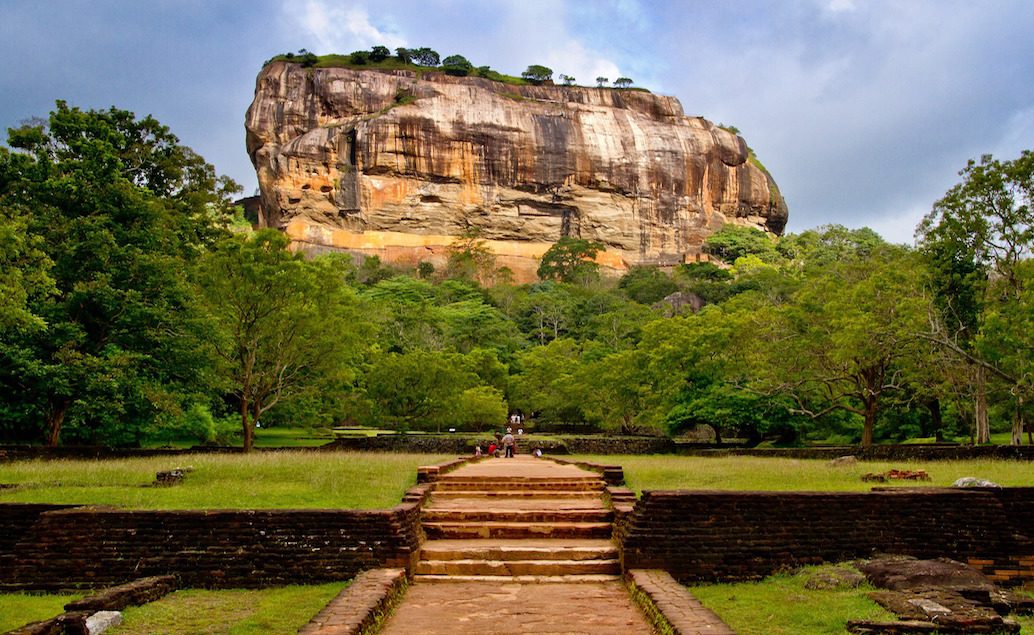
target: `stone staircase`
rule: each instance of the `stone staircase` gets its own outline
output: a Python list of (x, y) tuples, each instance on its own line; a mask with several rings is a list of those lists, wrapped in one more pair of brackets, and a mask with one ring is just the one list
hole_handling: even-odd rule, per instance
[(427, 538), (414, 573), (416, 580), (449, 580), (454, 581), (514, 579), (518, 581), (589, 581), (618, 579), (620, 568), (617, 549), (611, 540), (613, 513), (604, 497), (605, 482), (598, 476), (570, 466), (562, 466), (545, 460), (519, 456), (512, 459), (489, 459), (438, 478), (422, 512), (422, 525)]

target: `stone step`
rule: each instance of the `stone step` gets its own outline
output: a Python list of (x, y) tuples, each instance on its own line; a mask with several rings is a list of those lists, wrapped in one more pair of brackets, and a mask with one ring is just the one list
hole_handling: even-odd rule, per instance
[(503, 508), (471, 509), (445, 509), (425, 508), (421, 514), (421, 522), (428, 523), (522, 522), (527, 523), (606, 523), (612, 521), (614, 513), (610, 510), (598, 508), (592, 509), (511, 509)]
[(602, 482), (562, 483), (519, 483), (501, 484), (477, 482), (447, 482), (441, 481), (436, 483), (433, 492), (467, 491), (488, 492), (536, 492), (579, 491), (600, 494), (606, 489)]
[(416, 566), (415, 575), (492, 575), (515, 576), (528, 575), (539, 576), (582, 575), (616, 575), (621, 573), (620, 562), (616, 559), (580, 560), (504, 560), (467, 559), (463, 560), (421, 560)]
[(421, 560), (447, 561), (452, 560), (485, 560), (506, 561), (529, 560), (560, 560), (573, 561), (618, 559), (618, 548), (608, 539), (596, 539), (566, 540), (561, 539), (487, 540), (467, 539), (465, 540), (429, 540), (422, 545), (420, 555)]
[(571, 491), (557, 490), (536, 490), (532, 489), (522, 490), (507, 490), (503, 491), (493, 490), (446, 490), (434, 490), (433, 497), (439, 499), (461, 498), (480, 499), (523, 499), (541, 497), (572, 499), (600, 499), (600, 492), (596, 490), (575, 490)]
[(496, 584), (519, 583), (525, 584), (534, 583), (585, 583), (620, 582), (623, 578), (619, 575), (587, 574), (572, 575), (538, 576), (531, 575), (509, 576), (487, 575), (417, 575), (413, 577), (414, 582), (439, 582), (443, 583), (454, 582), (483, 582)]
[(497, 538), (501, 539), (508, 538), (518, 539), (533, 538), (610, 538), (613, 530), (611, 522), (495, 522), (491, 521), (481, 522), (431, 522), (423, 521), (422, 526), (427, 536), (432, 539)]
[(597, 496), (593, 498), (559, 498), (542, 493), (533, 497), (510, 497), (506, 498), (488, 497), (447, 497), (443, 498), (437, 495), (432, 495), (424, 506), (424, 510), (468, 510), (472, 511), (489, 510), (536, 510), (540, 511), (553, 510), (561, 511), (576, 510), (607, 510), (611, 508), (602, 496)]
[(434, 482), (436, 490), (445, 490), (468, 489), (482, 491), (486, 490), (503, 491), (511, 491), (531, 489), (546, 489), (580, 491), (588, 489), (597, 490), (603, 490), (606, 486), (604, 481), (595, 476), (565, 478), (561, 479), (553, 478), (493, 477), (453, 477), (445, 476)]

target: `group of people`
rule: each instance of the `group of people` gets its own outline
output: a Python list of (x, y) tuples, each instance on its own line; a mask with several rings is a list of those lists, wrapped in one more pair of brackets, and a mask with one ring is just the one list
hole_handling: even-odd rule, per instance
[[(509, 419), (511, 426), (507, 427), (504, 435), (495, 434), (495, 440), (489, 443), (487, 447), (487, 452), (483, 452), (480, 444), (475, 447), (475, 456), (482, 456), (487, 453), (488, 456), (510, 458), (514, 456), (517, 450), (517, 437), (523, 436), (523, 427), (518, 427), (516, 437), (513, 433), (513, 426), (523, 426), (523, 416), (518, 414), (512, 414)], [(536, 448), (532, 453), (537, 457), (543, 456), (541, 450)]]
[[(487, 455), (498, 457), (502, 454), (506, 458), (512, 458), (516, 451), (516, 439), (512, 432), (512, 428), (508, 427), (505, 434), (501, 436), (497, 434), (495, 440), (489, 443), (487, 450)], [(483, 454), (480, 444), (475, 449), (475, 454), (480, 457)]]

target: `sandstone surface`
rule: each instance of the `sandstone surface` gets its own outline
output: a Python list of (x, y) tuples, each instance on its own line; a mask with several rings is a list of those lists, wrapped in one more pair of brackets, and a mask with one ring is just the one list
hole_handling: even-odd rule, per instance
[(750, 158), (745, 140), (700, 117), (686, 117), (677, 99), (639, 91), (560, 86), (515, 86), (480, 78), (454, 77), (436, 72), (358, 70), (345, 68), (306, 68), (290, 62), (273, 62), (261, 69), (246, 120), (248, 150), (257, 171), (262, 200), (260, 224), (285, 229), (298, 246), (317, 250), (337, 249), (409, 264), (425, 261), (441, 266), (455, 238), (476, 231), (496, 255), (496, 265), (509, 267), (521, 281), (533, 278), (538, 259), (555, 240), (565, 235), (601, 241), (607, 249), (597, 259), (605, 270), (621, 271), (634, 264), (672, 265), (698, 258), (703, 239), (727, 222), (782, 233), (788, 210), (772, 178)]

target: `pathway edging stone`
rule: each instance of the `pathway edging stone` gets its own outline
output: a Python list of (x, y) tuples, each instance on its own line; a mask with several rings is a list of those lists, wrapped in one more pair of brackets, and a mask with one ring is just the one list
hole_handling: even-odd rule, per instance
[(705, 607), (684, 587), (665, 571), (657, 570), (634, 569), (626, 572), (626, 580), (632, 592), (633, 597), (642, 607), (660, 633), (675, 635), (736, 635), (734, 631), (713, 612)]
[(299, 631), (299, 635), (368, 635), (374, 633), (384, 618), (402, 596), (407, 586), (408, 581), (405, 569), (372, 569), (361, 573), (314, 617), (309, 623)]

